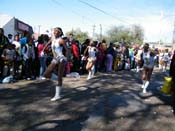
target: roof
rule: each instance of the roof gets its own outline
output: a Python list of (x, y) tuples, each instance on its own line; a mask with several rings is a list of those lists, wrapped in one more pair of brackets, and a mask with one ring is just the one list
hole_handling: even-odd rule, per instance
[(3, 28), (4, 25), (8, 23), (6, 22), (8, 22), (14, 17), (4, 14), (0, 14), (0, 28)]
[[(15, 21), (14, 25), (15, 24), (16, 24), (16, 22), (20, 22), (20, 23), (29, 27), (30, 28), (26, 31), (30, 31), (28, 32), (33, 33), (33, 29), (31, 25), (30, 27), (30, 25), (25, 23), (22, 21), (17, 19), (17, 18), (10, 16), (6, 14), (1, 14), (0, 12), (0, 28), (4, 28), (4, 27), (10, 20), (14, 19)], [(19, 27), (17, 28), (21, 30)], [(24, 31), (23, 29), (22, 31)], [(16, 25), (15, 25), (15, 26), (16, 26)]]

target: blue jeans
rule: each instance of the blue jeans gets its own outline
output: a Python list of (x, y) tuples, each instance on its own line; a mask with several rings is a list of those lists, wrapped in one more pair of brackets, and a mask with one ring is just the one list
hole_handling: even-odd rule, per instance
[(106, 59), (106, 72), (111, 72), (112, 70), (113, 60), (113, 56), (111, 54), (107, 54)]
[(43, 75), (46, 69), (46, 57), (45, 56), (43, 57), (39, 57), (40, 65), (40, 76), (44, 76)]

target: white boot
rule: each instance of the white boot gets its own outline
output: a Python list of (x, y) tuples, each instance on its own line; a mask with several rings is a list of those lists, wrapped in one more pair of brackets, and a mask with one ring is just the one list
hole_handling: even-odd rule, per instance
[(90, 80), (91, 78), (92, 71), (90, 70), (88, 75), (87, 80)]
[(144, 79), (143, 82), (141, 83), (143, 83), (141, 88), (144, 88), (146, 81)]
[(55, 101), (61, 98), (60, 95), (60, 91), (61, 87), (60, 86), (56, 86), (55, 91), (56, 89), (55, 95), (51, 100), (51, 101)]
[(93, 65), (91, 69), (91, 78), (93, 78), (95, 73), (95, 66)]
[(139, 70), (139, 66), (136, 67), (136, 71), (138, 74)]
[(149, 85), (149, 81), (146, 81), (145, 85), (143, 89), (143, 93), (146, 93), (146, 90)]
[(166, 72), (166, 69), (164, 65), (163, 67), (163, 71), (161, 72)]
[(162, 67), (160, 63), (159, 65), (159, 70), (163, 71), (162, 70)]

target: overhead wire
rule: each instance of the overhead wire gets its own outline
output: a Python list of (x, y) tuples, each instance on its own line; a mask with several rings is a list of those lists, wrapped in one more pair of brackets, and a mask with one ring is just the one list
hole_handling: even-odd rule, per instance
[(117, 20), (118, 21), (122, 22), (126, 24), (131, 24), (129, 23), (128, 22), (117, 17), (112, 15), (112, 14), (109, 13), (97, 7), (82, 0), (78, 0), (79, 2), (84, 4), (100, 12), (113, 18)]
[[(85, 19), (90, 22), (94, 24), (95, 22), (90, 18), (86, 16), (83, 16), (77, 12), (69, 8), (69, 11), (78, 16), (84, 19)], [(53, 0), (51, 1), (60, 6), (67, 7), (64, 5), (60, 2), (58, 2), (58, 0)]]

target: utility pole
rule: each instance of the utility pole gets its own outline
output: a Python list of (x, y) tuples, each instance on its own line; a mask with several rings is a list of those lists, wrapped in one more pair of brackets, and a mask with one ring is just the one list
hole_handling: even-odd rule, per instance
[(174, 22), (174, 27), (173, 34), (173, 38), (172, 45), (175, 46), (175, 19)]
[(74, 32), (73, 26), (72, 29), (71, 33), (74, 34), (73, 32)]
[(100, 41), (102, 41), (102, 25), (100, 23)]
[(38, 33), (40, 36), (40, 31), (41, 25), (38, 25)]
[(85, 17), (83, 15), (82, 18), (82, 24), (85, 24), (85, 20), (84, 22)]
[(95, 37), (95, 27), (97, 26), (93, 25), (93, 35), (92, 33), (93, 40)]

